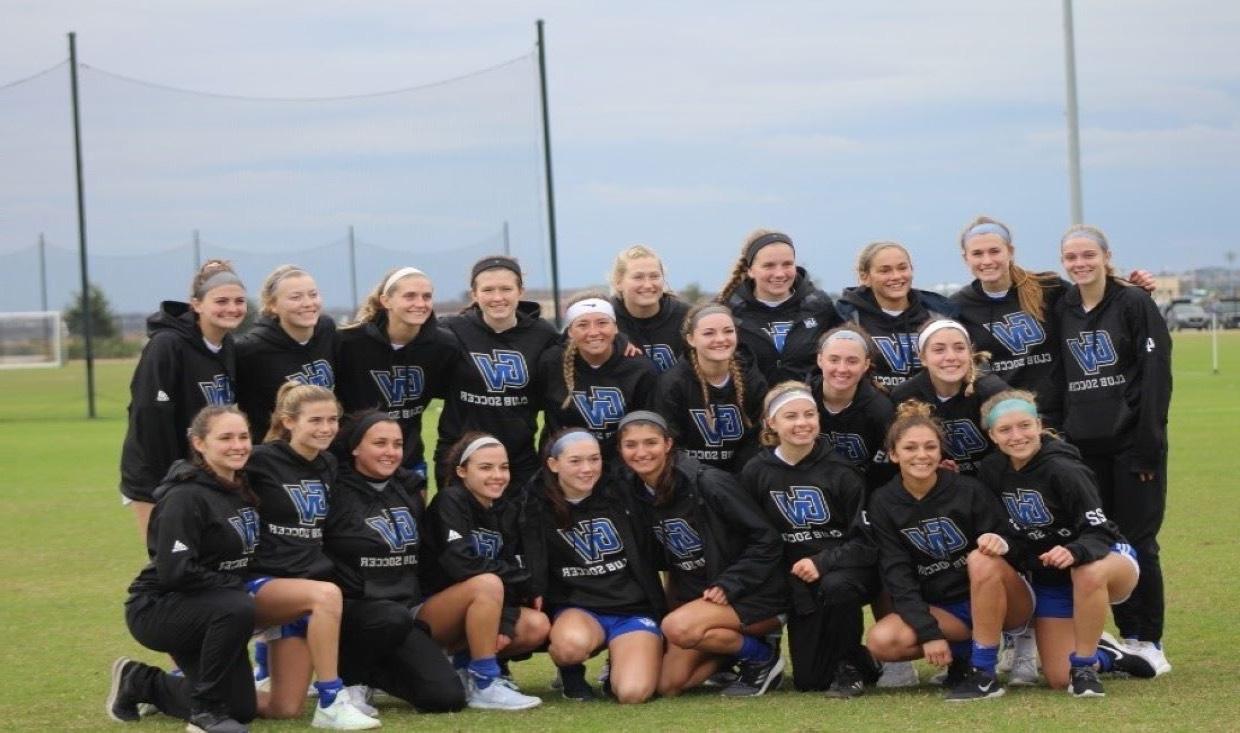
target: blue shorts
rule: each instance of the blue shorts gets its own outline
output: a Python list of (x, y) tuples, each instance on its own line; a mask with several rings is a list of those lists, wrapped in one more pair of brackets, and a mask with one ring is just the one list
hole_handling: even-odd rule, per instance
[(935, 604), (935, 607), (939, 608), (947, 612), (959, 620), (968, 628), (972, 629), (971, 601), (967, 597), (965, 600), (944, 604)]
[[(267, 642), (275, 641), (286, 638), (306, 638), (308, 630), (309, 613), (289, 623), (256, 629), (254, 634), (260, 641)], [(245, 589), (252, 597), (256, 597), (261, 588), (275, 578), (271, 576), (259, 576), (246, 581)]]
[[(1047, 585), (1040, 585), (1034, 586), (1035, 594), (1035, 618), (1050, 618), (1071, 619), (1074, 614), (1073, 585), (1068, 584), (1051, 586)], [(1128, 560), (1136, 571), (1139, 577), (1140, 571), (1135, 550), (1131, 545), (1124, 543), (1116, 543), (1111, 546), (1111, 552), (1115, 553)], [(1111, 605), (1116, 605), (1125, 602), (1128, 598), (1113, 601)]]
[(604, 643), (609, 644), (614, 639), (622, 635), (633, 632), (648, 632), (662, 639), (661, 630), (658, 623), (651, 617), (639, 615), (618, 615), (598, 613), (585, 608), (575, 607), (565, 607), (555, 611), (553, 620), (566, 610), (575, 609), (590, 615), (602, 628), (605, 638)]
[(271, 576), (258, 576), (246, 581), (245, 588), (251, 597), (256, 597), (260, 589), (269, 582), (275, 579)]

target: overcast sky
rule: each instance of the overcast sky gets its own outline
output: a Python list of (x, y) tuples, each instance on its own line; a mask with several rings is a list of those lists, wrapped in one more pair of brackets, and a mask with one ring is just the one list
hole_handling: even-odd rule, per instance
[[(99, 254), (140, 254), (186, 244), (197, 227), (208, 246), (282, 252), (343, 245), (346, 224), (358, 227), (361, 287), (388, 265), (468, 259), (499, 247), (501, 222), (509, 221), (513, 249), (534, 271), (546, 268), (534, 51), (534, 19), (545, 18), (562, 280), (569, 288), (601, 280), (616, 250), (644, 242), (663, 253), (672, 283), (718, 287), (750, 228), (782, 228), (795, 238), (800, 258), (827, 290), (854, 284), (854, 255), (867, 240), (892, 237), (911, 246), (919, 285), (967, 281), (955, 241), (962, 224), (979, 212), (1011, 223), (1024, 265), (1055, 269), (1057, 241), (1069, 218), (1061, 3), (1048, 0), (859, 3), (317, 2), (9, 2), (0, 25), (0, 85), (29, 76), (67, 58), (65, 32), (77, 31), (84, 90), (89, 234)], [(1240, 3), (1223, 1), (1098, 0), (1075, 3), (1085, 218), (1108, 231), (1121, 264), (1157, 269), (1222, 264), (1228, 250), (1240, 250), (1231, 216), (1240, 198)], [(75, 245), (67, 119), (48, 119), (67, 94), (63, 70), (0, 92), (0, 255), (27, 248), (42, 230), (57, 247)], [(160, 284), (159, 257), (146, 257), (147, 268), (100, 259), (123, 305), (141, 310), (163, 297), (183, 297), (183, 272)], [(113, 78), (103, 71), (169, 86), (229, 95), (292, 98), (352, 95), (425, 85), (503, 65), (460, 82), (368, 100), (359, 107), (214, 99), (160, 92)], [(342, 259), (297, 255), (321, 274), (331, 303), (348, 301)], [(0, 309), (29, 308), (30, 276), (20, 297), (0, 295)], [(191, 120), (212, 130), (177, 138)], [(458, 293), (460, 281), (436, 283), (441, 292)], [(244, 127), (244, 145), (227, 138)]]

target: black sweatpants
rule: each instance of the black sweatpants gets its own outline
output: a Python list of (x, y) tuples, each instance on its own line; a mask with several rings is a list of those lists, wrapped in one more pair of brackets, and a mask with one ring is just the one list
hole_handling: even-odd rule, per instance
[(843, 662), (852, 663), (868, 681), (877, 674), (873, 660), (862, 643), (863, 625), (862, 607), (873, 597), (876, 589), (876, 576), (872, 570), (850, 568), (828, 572), (819, 579), (815, 594), (817, 608), (811, 613), (793, 613), (788, 620), (789, 647), (794, 685), (798, 691), (826, 690), (834, 680), (839, 665)]
[(1150, 641), (1161, 641), (1164, 629), (1165, 604), (1163, 576), (1160, 561), (1160, 548), (1157, 538), (1165, 516), (1167, 493), (1167, 458), (1163, 455), (1153, 480), (1144, 483), (1132, 469), (1134, 463), (1131, 452), (1126, 451), (1116, 455), (1083, 455), (1084, 461), (1097, 476), (1104, 511), (1136, 551), (1141, 575), (1129, 601), (1113, 607), (1113, 614), (1121, 637)]
[(425, 626), (415, 621), (408, 608), (396, 602), (353, 599), (345, 599), (341, 624), (340, 673), (346, 684), (363, 684), (381, 689), (392, 695), (408, 702), (421, 712), (449, 712), (461, 710), (465, 705), (465, 693), (460, 680), (441, 648), (434, 642)]
[(125, 605), (126, 622), (134, 638), (146, 648), (170, 654), (183, 673), (183, 677), (170, 675), (155, 667), (142, 664), (131, 677), (140, 701), (153, 703), (165, 715), (187, 720), (194, 713), (207, 710), (224, 713), (244, 724), (256, 717), (257, 709), (254, 683), (247, 646), (254, 629), (254, 599), (245, 591), (214, 590), (193, 594), (175, 593), (134, 595)]

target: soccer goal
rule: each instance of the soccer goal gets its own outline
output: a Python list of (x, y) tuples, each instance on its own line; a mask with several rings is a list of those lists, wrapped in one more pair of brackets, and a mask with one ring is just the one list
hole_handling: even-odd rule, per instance
[(63, 340), (64, 326), (61, 311), (33, 311), (29, 312), (0, 312), (0, 369), (59, 367), (63, 365)]

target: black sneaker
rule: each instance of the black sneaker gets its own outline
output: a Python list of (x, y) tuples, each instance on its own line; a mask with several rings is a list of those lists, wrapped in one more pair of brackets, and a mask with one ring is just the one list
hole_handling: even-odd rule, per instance
[(861, 672), (850, 663), (844, 662), (839, 665), (832, 683), (824, 694), (827, 698), (838, 699), (851, 699), (862, 695), (864, 691), (864, 683)]
[(1096, 671), (1091, 667), (1071, 667), (1070, 672), (1070, 682), (1068, 688), (1069, 694), (1076, 698), (1087, 697), (1104, 697), (1105, 693)]
[(994, 673), (975, 668), (971, 668), (969, 673), (961, 682), (954, 686), (947, 692), (945, 699), (950, 702), (958, 702), (978, 700), (999, 697), (1005, 694), (1005, 689), (998, 681)]
[(141, 716), (138, 707), (140, 703), (132, 689), (131, 679), (133, 671), (137, 670), (140, 663), (134, 661), (127, 657), (122, 656), (116, 659), (111, 666), (111, 675), (109, 691), (105, 703), (105, 709), (110, 719), (119, 722), (134, 722), (140, 720)]
[(953, 658), (947, 668), (941, 684), (945, 688), (950, 690), (962, 683), (972, 670), (970, 660), (962, 658)]
[(703, 682), (703, 687), (714, 688), (725, 688), (736, 682), (739, 678), (738, 668), (735, 660), (731, 660), (726, 667), (722, 667), (714, 673)]
[(202, 711), (191, 714), (186, 730), (191, 733), (248, 733), (248, 727), (231, 718), (225, 714), (209, 711)]
[(574, 665), (570, 667), (560, 668), (561, 694), (565, 699), (580, 702), (591, 702), (597, 700), (598, 696), (594, 689), (585, 679), (585, 670), (584, 665)]
[(782, 672), (784, 668), (784, 662), (776, 646), (772, 651), (771, 657), (766, 661), (762, 663), (741, 661), (738, 679), (722, 691), (722, 695), (732, 697), (746, 697), (763, 695), (768, 689), (777, 689), (782, 681)]
[(1129, 653), (1108, 634), (1104, 633), (1098, 643), (1097, 650), (1100, 656), (1104, 655), (1110, 658), (1110, 662), (1108, 671), (1143, 679), (1149, 679), (1155, 677), (1157, 672), (1154, 666), (1147, 659), (1140, 655)]

